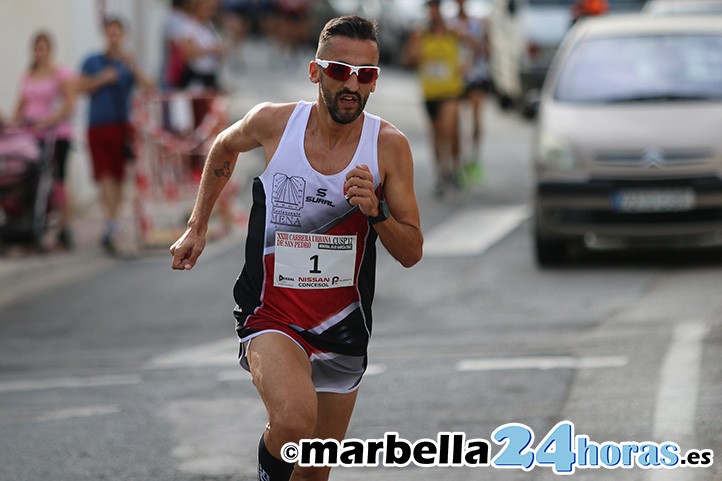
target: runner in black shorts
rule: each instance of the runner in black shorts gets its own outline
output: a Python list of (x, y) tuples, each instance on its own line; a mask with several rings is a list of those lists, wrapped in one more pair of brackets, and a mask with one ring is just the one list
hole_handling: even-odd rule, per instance
[(444, 104), (450, 102), (456, 102), (459, 100), (456, 98), (442, 98), (444, 99), (425, 100), (424, 104), (426, 110), (429, 117), (432, 122), (436, 121), (439, 116)]
[(441, 198), (449, 187), (459, 187), (460, 163), (458, 130), (458, 101), (464, 90), (463, 68), (461, 61), (461, 39), (455, 32), (448, 28), (440, 10), (440, 1), (430, 0), (426, 2), (428, 13), (428, 25), (413, 34), (407, 46), (405, 57), (405, 64), (417, 67), (423, 97), (430, 122), (431, 134), (437, 178), (434, 188), (435, 194)]

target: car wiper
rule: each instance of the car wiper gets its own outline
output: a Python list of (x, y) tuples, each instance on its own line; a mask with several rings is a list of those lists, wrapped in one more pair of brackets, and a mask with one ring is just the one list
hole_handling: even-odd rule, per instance
[(635, 95), (624, 97), (605, 99), (606, 103), (628, 103), (639, 102), (690, 101), (713, 101), (720, 100), (720, 96), (714, 96), (707, 94), (670, 93), (662, 93), (660, 94), (649, 94)]

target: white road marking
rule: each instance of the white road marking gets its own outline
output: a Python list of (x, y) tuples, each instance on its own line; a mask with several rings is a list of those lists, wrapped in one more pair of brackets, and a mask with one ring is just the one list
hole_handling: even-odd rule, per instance
[(0, 307), (4, 307), (29, 296), (52, 288), (72, 282), (78, 282), (91, 276), (110, 266), (114, 261), (108, 257), (96, 256), (89, 254), (77, 254), (77, 255), (30, 259), (2, 260), (8, 264), (6, 268), (11, 274), (12, 282), (2, 282), (2, 289), (0, 289)]
[(23, 422), (34, 422), (57, 421), (78, 418), (85, 418), (103, 415), (114, 414), (121, 411), (121, 406), (116, 404), (110, 405), (95, 405), (54, 409), (14, 408), (8, 408), (0, 409), (0, 424)]
[(480, 255), (509, 234), (530, 216), (530, 208), (525, 205), (515, 205), (512, 206), (486, 207), (463, 211), (433, 229), (424, 237), (424, 256), (459, 256)]
[(231, 382), (248, 381), (252, 381), (250, 374), (239, 366), (238, 369), (232, 370), (225, 370), (218, 373), (217, 378), (218, 382)]
[(156, 357), (150, 360), (144, 369), (162, 369), (183, 367), (230, 366), (237, 362), (239, 346), (238, 340), (232, 337), (228, 337), (220, 340), (202, 344), (195, 347), (176, 350)]
[(620, 368), (626, 366), (630, 360), (625, 356), (614, 356), (578, 358), (565, 356), (559, 357), (531, 357), (509, 358), (479, 359), (469, 359), (460, 361), (456, 365), (456, 370), (461, 372), (478, 371), (511, 370), (536, 369), (546, 370), (553, 369), (587, 369)]
[(387, 369), (386, 365), (382, 364), (369, 364), (365, 373), (364, 376), (374, 376), (379, 375), (384, 373), (388, 370)]
[(694, 421), (700, 377), (700, 371), (703, 341), (708, 329), (705, 324), (698, 322), (688, 322), (677, 326), (674, 331), (672, 342), (666, 355), (660, 370), (660, 385), (657, 395), (654, 419), (655, 436), (674, 441), (683, 440), (691, 434), (694, 427)]
[(121, 411), (121, 407), (118, 405), (98, 405), (96, 406), (90, 406), (82, 407), (51, 410), (43, 412), (34, 418), (35, 421), (53, 421), (70, 419), (75, 418), (79, 418), (92, 417), (102, 415), (114, 414)]
[(138, 375), (106, 375), (108, 376), (80, 377), (72, 377), (45, 379), (9, 381), (0, 382), (0, 393), (9, 392), (17, 392), (65, 388), (79, 388), (96, 387), (120, 385), (132, 385), (141, 383), (143, 379)]
[[(691, 321), (677, 325), (674, 330), (671, 343), (660, 368), (660, 378), (653, 421), (655, 440), (674, 442), (680, 445), (682, 455), (688, 449), (705, 447), (691, 445), (694, 441), (695, 415), (699, 388), (702, 351), (704, 338), (708, 331), (708, 326), (701, 322)], [(656, 470), (647, 473), (647, 479), (651, 481), (691, 481), (697, 479), (698, 469), (683, 468), (672, 470)]]
[[(237, 359), (238, 353), (238, 342), (232, 339), (225, 338), (218, 341), (202, 344), (192, 348), (173, 351), (151, 359), (144, 368), (145, 370), (191, 367), (226, 366), (238, 365)], [(250, 376), (239, 366), (237, 370), (224, 370), (219, 373), (217, 379), (222, 382), (231, 382), (245, 380), (250, 380)], [(380, 374), (386, 371), (386, 366), (382, 364), (371, 364), (367, 367), (366, 376), (372, 376)]]
[(256, 458), (258, 442), (267, 420), (263, 403), (256, 397), (233, 396), (225, 399), (170, 400), (158, 409), (157, 415), (169, 423), (171, 431), (170, 441), (175, 444), (172, 453), (177, 469), (182, 472), (198, 478), (209, 479), (218, 477), (240, 479), (256, 479)]
[[(248, 381), (252, 381), (250, 374), (246, 371), (239, 367), (237, 370), (227, 370), (219, 372), (217, 378), (219, 382), (229, 382)], [(388, 370), (385, 364), (369, 364), (365, 373), (364, 376), (374, 376), (382, 374)]]

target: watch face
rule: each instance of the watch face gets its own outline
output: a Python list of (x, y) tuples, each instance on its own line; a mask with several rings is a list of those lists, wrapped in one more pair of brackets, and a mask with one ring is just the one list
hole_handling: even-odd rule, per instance
[(386, 220), (389, 216), (389, 212), (388, 205), (383, 200), (379, 200), (378, 208), (379, 212), (377, 216), (368, 218), (371, 224), (374, 224)]
[(389, 209), (387, 204), (385, 201), (381, 200), (379, 204), (380, 209), (381, 207), (381, 211), (380, 215), (385, 219), (389, 217)]

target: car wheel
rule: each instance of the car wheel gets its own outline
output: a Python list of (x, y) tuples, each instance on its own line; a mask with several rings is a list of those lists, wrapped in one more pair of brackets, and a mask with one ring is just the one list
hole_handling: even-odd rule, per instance
[(544, 238), (539, 233), (535, 233), (535, 251), (537, 263), (540, 267), (556, 267), (564, 265), (568, 261), (569, 251), (569, 246), (568, 242), (560, 240)]

